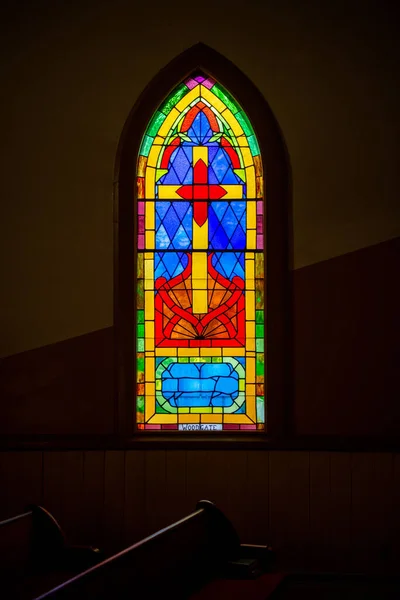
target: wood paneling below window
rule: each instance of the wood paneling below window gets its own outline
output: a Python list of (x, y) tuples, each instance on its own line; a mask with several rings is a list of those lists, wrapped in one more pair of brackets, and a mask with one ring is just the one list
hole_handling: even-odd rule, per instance
[(130, 451), (0, 452), (0, 519), (22, 511), (29, 502), (41, 503), (58, 518), (72, 542), (97, 544), (110, 551), (136, 541), (193, 510), (197, 500), (206, 498), (216, 502), (233, 522), (243, 541), (258, 543), (272, 543), (283, 566), (290, 568), (306, 568), (372, 571), (398, 570), (400, 555), (398, 541), (400, 530), (398, 503), (400, 496), (400, 454), (386, 453), (355, 453), (255, 451)]

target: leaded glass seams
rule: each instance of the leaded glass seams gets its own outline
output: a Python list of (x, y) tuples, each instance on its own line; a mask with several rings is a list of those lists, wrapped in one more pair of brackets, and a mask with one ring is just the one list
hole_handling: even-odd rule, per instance
[(227, 91), (209, 77), (198, 75), (181, 84), (166, 100), (155, 114), (144, 137), (138, 162), (138, 209), (138, 272), (137, 348), (138, 352), (137, 426), (141, 430), (181, 429), (207, 427), (206, 431), (237, 429), (264, 429), (264, 424), (263, 243), (262, 165), (257, 142), (247, 117)]

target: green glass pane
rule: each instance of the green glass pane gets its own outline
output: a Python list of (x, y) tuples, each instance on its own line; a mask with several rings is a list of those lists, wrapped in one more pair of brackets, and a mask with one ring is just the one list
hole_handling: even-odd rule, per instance
[(137, 283), (137, 308), (140, 309), (144, 309), (144, 295), (143, 280), (139, 280)]
[(263, 280), (259, 279), (255, 279), (256, 295), (256, 309), (263, 309), (264, 307), (264, 291)]
[(180, 363), (189, 363), (189, 357), (180, 357), (179, 360)]
[(166, 115), (158, 111), (157, 111), (153, 117), (151, 122), (147, 130), (146, 135), (155, 137), (161, 125), (165, 119)]
[(247, 117), (243, 111), (236, 113), (236, 118), (241, 126), (246, 136), (250, 136), (254, 135), (254, 132), (250, 123)]
[(264, 374), (264, 354), (262, 353), (257, 353), (256, 364), (256, 375), (259, 376), (263, 376)]
[(222, 357), (212, 357), (212, 362), (215, 363), (221, 363), (223, 362)]
[(264, 324), (264, 311), (260, 310), (256, 310), (256, 323), (259, 324)]
[(165, 410), (157, 401), (156, 406), (156, 411), (154, 411), (158, 414), (169, 414), (170, 411)]
[(137, 357), (137, 363), (136, 361), (137, 366), (137, 370), (139, 373), (143, 373), (144, 371), (144, 357), (140, 356), (142, 357)]
[(167, 98), (161, 106), (160, 110), (164, 115), (168, 115), (171, 110), (179, 101), (183, 97), (187, 94), (189, 90), (185, 84), (180, 84)]
[(146, 156), (147, 157), (149, 153), (154, 140), (155, 139), (147, 135), (145, 135), (141, 145), (140, 151), (140, 155)]
[(137, 313), (137, 323), (144, 323), (144, 310), (138, 310)]
[(264, 336), (264, 325), (262, 324), (263, 325), (256, 324), (256, 337), (259, 338), (263, 338)]
[(256, 351), (259, 352), (263, 352), (264, 350), (264, 340), (260, 338), (258, 339), (256, 339)]
[(137, 341), (137, 351), (140, 352), (144, 352), (144, 339), (142, 338), (138, 338)]
[[(167, 368), (171, 363), (176, 362), (176, 359), (172, 357), (166, 357), (168, 358), (162, 359), (162, 361), (164, 368)], [(179, 359), (179, 362), (181, 362), (181, 359)]]
[(257, 140), (254, 134), (253, 136), (248, 137), (248, 141), (252, 155), (255, 156), (259, 155), (260, 153), (260, 151)]
[(144, 337), (144, 324), (139, 324), (137, 327), (137, 337)]
[(212, 91), (221, 101), (225, 103), (228, 108), (230, 109), (233, 114), (235, 114), (239, 111), (239, 107), (235, 101), (232, 97), (226, 90), (222, 90), (218, 84), (216, 83), (213, 87)]
[(257, 423), (264, 423), (265, 419), (265, 412), (264, 397), (260, 396), (256, 396), (256, 407)]
[(139, 413), (143, 413), (144, 411), (144, 396), (137, 396), (137, 400), (136, 407), (137, 405), (137, 410)]

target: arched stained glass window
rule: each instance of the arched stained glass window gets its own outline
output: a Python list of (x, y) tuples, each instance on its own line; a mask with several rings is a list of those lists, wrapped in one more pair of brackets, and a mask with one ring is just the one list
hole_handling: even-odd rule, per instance
[(137, 357), (136, 424), (141, 431), (260, 431), (265, 431), (264, 352), (265, 289), (263, 167), (257, 138), (246, 112), (223, 86), (205, 73), (197, 70), (177, 86), (155, 112), (143, 136), (137, 161), (137, 297), (136, 301)]

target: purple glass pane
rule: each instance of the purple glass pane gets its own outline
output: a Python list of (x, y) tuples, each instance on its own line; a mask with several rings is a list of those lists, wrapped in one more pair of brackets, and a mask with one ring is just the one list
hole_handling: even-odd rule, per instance
[(145, 214), (144, 203), (143, 201), (139, 201), (138, 204), (138, 213), (139, 215), (143, 215)]
[(262, 234), (263, 232), (263, 216), (261, 215), (257, 215), (257, 232), (258, 234)]
[(207, 79), (203, 81), (203, 85), (209, 89), (210, 89), (214, 86), (215, 82), (212, 78), (207, 78)]
[(138, 235), (138, 248), (139, 250), (143, 250), (145, 246), (144, 243), (144, 235), (142, 234), (140, 235)]
[(263, 249), (264, 242), (263, 237), (263, 235), (259, 235), (258, 233), (257, 238), (257, 249)]
[(257, 201), (257, 213), (258, 215), (262, 215), (263, 213), (263, 202), (262, 200), (260, 201), (261, 200)]
[(140, 234), (144, 234), (145, 226), (145, 220), (144, 215), (139, 215), (138, 220), (138, 233)]
[(199, 83), (203, 82), (206, 79), (202, 76), (197, 76), (196, 78), (195, 76), (195, 80)]
[(190, 78), (185, 82), (186, 86), (190, 89), (193, 89), (198, 83), (194, 79)]

